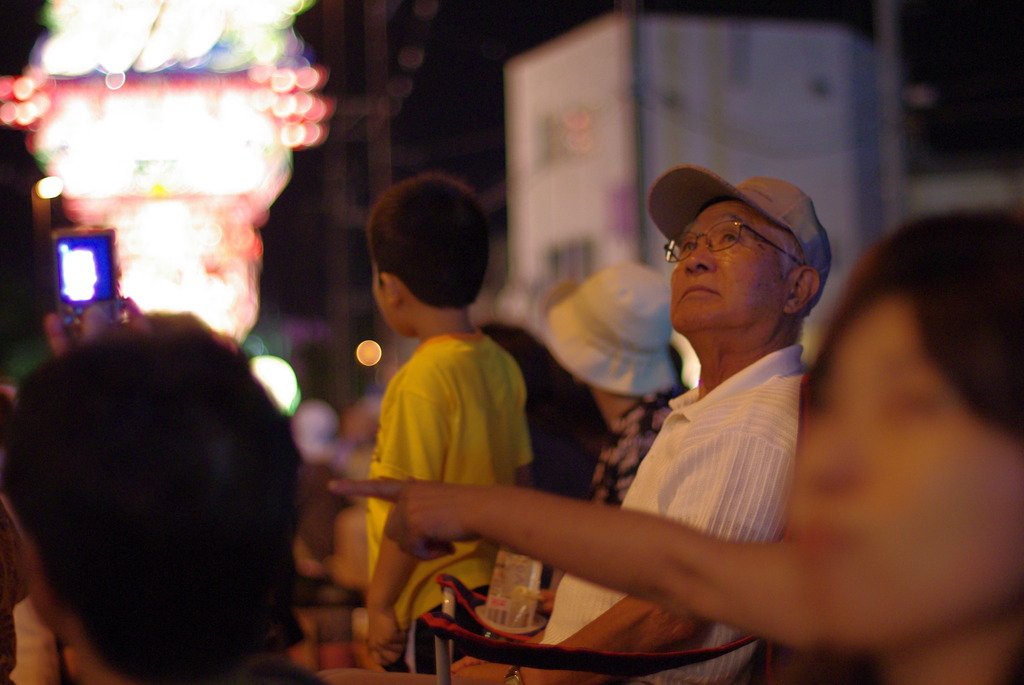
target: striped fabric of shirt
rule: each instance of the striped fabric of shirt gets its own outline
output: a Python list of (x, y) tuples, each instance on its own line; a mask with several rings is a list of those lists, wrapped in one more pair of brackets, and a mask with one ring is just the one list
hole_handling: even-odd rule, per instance
[[(673, 410), (641, 465), (622, 507), (663, 515), (720, 538), (747, 541), (767, 541), (780, 538), (784, 528), (784, 509), (791, 479), (798, 428), (802, 347), (793, 345), (766, 356), (730, 378), (699, 400), (699, 389), (692, 390), (670, 402)], [(623, 595), (566, 575), (559, 586), (553, 613), (546, 629), (544, 642), (551, 644), (563, 641), (619, 601)], [(754, 652), (754, 644), (713, 660), (644, 678), (657, 685), (734, 683)], [(740, 631), (715, 623), (701, 646), (717, 646), (741, 637)]]

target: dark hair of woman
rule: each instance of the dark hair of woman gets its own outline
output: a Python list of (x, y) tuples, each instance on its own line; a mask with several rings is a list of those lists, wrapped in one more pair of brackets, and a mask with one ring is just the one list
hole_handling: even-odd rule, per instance
[(951, 214), (914, 221), (872, 248), (851, 277), (846, 297), (836, 314), (812, 376), (812, 390), (820, 387), (826, 378), (835, 343), (855, 319), (875, 302), (890, 295), (906, 299), (913, 307), (928, 354), (979, 415), (1024, 439), (1024, 364), (1019, 363), (1024, 344), (1024, 219), (1013, 214), (995, 212)]

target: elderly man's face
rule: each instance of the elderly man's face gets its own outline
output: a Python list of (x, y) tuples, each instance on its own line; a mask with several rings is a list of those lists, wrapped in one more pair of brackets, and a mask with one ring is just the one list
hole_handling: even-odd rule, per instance
[[(673, 327), (684, 335), (702, 332), (716, 331), (735, 333), (771, 325), (779, 320), (789, 289), (786, 280), (787, 271), (795, 265), (777, 250), (745, 229), (732, 247), (713, 252), (709, 250), (704, 238), (698, 238), (696, 249), (677, 263), (672, 275), (672, 296), (671, 315)], [(747, 205), (738, 201), (729, 200), (717, 203), (705, 209), (691, 226), (690, 233), (703, 234), (720, 222), (736, 221), (747, 225), (776, 244), (788, 249), (789, 242), (784, 231), (776, 227)]]

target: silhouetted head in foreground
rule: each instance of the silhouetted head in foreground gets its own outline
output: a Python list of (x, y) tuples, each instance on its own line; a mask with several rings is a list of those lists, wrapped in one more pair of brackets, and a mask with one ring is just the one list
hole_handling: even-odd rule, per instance
[(119, 334), (79, 347), (43, 365), (22, 386), (15, 411), (2, 484), (25, 535), (30, 588), (43, 618), (68, 645), (120, 675), (147, 682), (193, 682), (228, 674), (257, 649), (266, 632), (268, 599), (288, 568), (294, 519), (294, 491), (298, 458), (287, 423), (250, 372), (246, 359), (196, 326), (159, 327), (152, 334)]

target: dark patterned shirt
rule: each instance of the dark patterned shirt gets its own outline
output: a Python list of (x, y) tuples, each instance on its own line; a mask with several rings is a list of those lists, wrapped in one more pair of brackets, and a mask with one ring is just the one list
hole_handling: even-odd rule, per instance
[(645, 396), (622, 415), (613, 429), (617, 438), (616, 442), (601, 451), (594, 473), (590, 497), (592, 501), (619, 506), (636, 475), (638, 467), (653, 443), (664, 421), (671, 411), (668, 402), (682, 391), (677, 387), (669, 391)]

